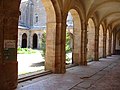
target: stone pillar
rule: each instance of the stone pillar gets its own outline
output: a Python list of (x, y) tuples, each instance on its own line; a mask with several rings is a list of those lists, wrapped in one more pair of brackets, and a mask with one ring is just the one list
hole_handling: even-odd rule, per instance
[(55, 70), (59, 72), (57, 73), (65, 73), (66, 71), (66, 52), (65, 48), (66, 40), (66, 19), (63, 18), (63, 19), (62, 23), (57, 24), (57, 27), (58, 29), (56, 33), (57, 38), (56, 39), (56, 61), (60, 64), (56, 64), (56, 65), (58, 68), (58, 70)]
[(31, 30), (28, 31), (28, 37), (27, 35), (28, 41), (28, 48), (31, 48), (30, 43), (31, 45)]
[(106, 41), (107, 33), (107, 29), (104, 29), (103, 32), (103, 58), (106, 58)]
[(45, 63), (45, 68), (46, 70), (50, 70), (55, 73), (56, 72), (55, 69), (55, 42), (56, 34), (56, 30), (55, 26), (56, 28), (56, 23), (54, 22), (50, 22), (52, 23), (47, 23), (46, 37), (46, 50)]
[(65, 48), (63, 51), (65, 40), (65, 31), (61, 31), (61, 23), (56, 23), (54, 22), (50, 23), (52, 22), (48, 23), (47, 23), (46, 38), (46, 53), (45, 64), (45, 68), (46, 70), (50, 70), (54, 73), (65, 73)]
[(82, 28), (81, 33), (81, 58), (80, 65), (87, 65), (87, 45), (88, 41), (87, 36), (87, 24), (83, 22), (82, 23), (81, 30)]
[(3, 90), (14, 90), (17, 86), (18, 75), (18, 71), (17, 54), (17, 48), (18, 32), (18, 24), (19, 14), (19, 10), (20, 0), (19, 1), (17, 0), (12, 1), (10, 0), (1, 0), (0, 3), (0, 89)]
[(4, 35), (3, 30), (4, 30), (3, 25), (4, 15), (1, 13), (3, 13), (1, 9), (0, 10), (0, 87), (2, 90), (6, 88), (3, 88), (3, 83), (4, 77), (3, 79), (4, 75), (3, 72), (4, 74), (3, 69), (3, 51), (4, 45), (3, 40), (4, 42), (3, 37), (4, 36), (3, 33)]
[(30, 37), (30, 48), (33, 48), (33, 33), (30, 29), (31, 32)]
[[(3, 35), (4, 37), (3, 33), (4, 35), (3, 30), (4, 30), (3, 25), (4, 15), (2, 14), (3, 12), (2, 13), (0, 9), (0, 80), (1, 80), (1, 76), (2, 72), (1, 73), (2, 68), (2, 64), (3, 60), (2, 61), (3, 55), (3, 49), (4, 47), (3, 44), (4, 46), (3, 41)], [(1, 85), (1, 81), (0, 82)]]
[(111, 50), (112, 48), (112, 30), (110, 28), (109, 33), (109, 40), (108, 51), (108, 55), (111, 56), (112, 54)]
[[(0, 51), (1, 49), (0, 70), (0, 89), (3, 90), (12, 90), (17, 87), (18, 74), (18, 70), (17, 55), (17, 43), (18, 37), (17, 39), (18, 35), (18, 23), (19, 11), (15, 10), (12, 10), (8, 8), (9, 9), (5, 9), (1, 10), (0, 11), (2, 22), (2, 27), (0, 31), (1, 33), (1, 38), (0, 42), (1, 44)], [(10, 4), (12, 5), (11, 2)], [(9, 3), (8, 1), (7, 3)]]
[(77, 17), (77, 16), (74, 15), (74, 22), (73, 35), (73, 53), (72, 51), (73, 55), (73, 63), (77, 65), (80, 65), (81, 55), (80, 51), (81, 53), (81, 27), (80, 22)]
[(40, 43), (41, 42), (40, 33), (38, 33), (38, 37), (37, 42), (38, 40), (37, 47), (39, 50), (41, 46)]
[(95, 49), (94, 54), (95, 55), (94, 58), (95, 56), (94, 61), (99, 61), (99, 27), (97, 25), (95, 28), (95, 47), (94, 51)]
[(113, 32), (113, 54), (115, 54), (116, 46), (116, 32)]
[(22, 47), (22, 33), (20, 31), (20, 47)]
[(81, 54), (80, 49), (81, 51), (80, 47), (81, 41), (81, 32), (80, 28), (79, 28), (76, 26), (78, 25), (74, 26), (73, 35), (73, 40), (74, 40), (73, 44), (74, 42), (73, 47), (73, 53), (72, 51), (73, 55), (73, 63), (77, 65), (81, 64), (80, 63), (80, 59), (81, 55), (79, 54)]

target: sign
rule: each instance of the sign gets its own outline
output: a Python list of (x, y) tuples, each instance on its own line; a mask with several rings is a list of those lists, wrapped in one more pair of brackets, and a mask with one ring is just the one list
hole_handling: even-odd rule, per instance
[(15, 40), (4, 40), (4, 48), (15, 48), (16, 42), (15, 44)]
[(12, 60), (16, 60), (17, 56), (16, 55), (17, 51), (16, 53), (16, 41), (14, 40), (4, 40), (4, 59), (6, 60), (10, 60), (8, 61)]

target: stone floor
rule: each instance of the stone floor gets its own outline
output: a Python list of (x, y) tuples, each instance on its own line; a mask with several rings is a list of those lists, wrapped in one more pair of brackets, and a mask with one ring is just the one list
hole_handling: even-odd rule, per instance
[(120, 56), (116, 55), (113, 55), (115, 56), (104, 58), (105, 59), (100, 59), (100, 61), (95, 61), (88, 63), (88, 66), (78, 66), (71, 68), (67, 69), (67, 72), (64, 74), (52, 74), (37, 78), (38, 79), (35, 79), (21, 83), (19, 83), (18, 88), (15, 90), (120, 90)]

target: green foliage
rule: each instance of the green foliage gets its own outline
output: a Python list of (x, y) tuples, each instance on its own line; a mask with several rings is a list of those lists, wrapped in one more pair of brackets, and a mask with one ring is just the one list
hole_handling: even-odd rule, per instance
[(66, 53), (66, 64), (69, 64), (71, 59)]
[[(70, 36), (68, 32), (66, 32), (66, 48), (65, 46), (66, 54), (66, 61), (68, 61), (69, 63), (70, 59), (68, 55), (67, 57), (67, 53), (69, 53), (73, 50), (72, 49), (70, 46)], [(45, 58), (46, 46), (46, 34), (45, 31), (42, 35), (41, 45), (40, 49), (42, 50), (42, 57)]]
[(71, 39), (70, 34), (69, 32), (66, 32), (66, 48), (65, 46), (66, 54), (66, 63), (69, 64), (71, 59), (69, 56), (68, 54), (67, 56), (67, 54), (72, 52), (72, 48), (70, 46)]
[(71, 42), (70, 37), (70, 33), (68, 32), (66, 32), (66, 45), (65, 50), (66, 48), (66, 53), (68, 53), (72, 51), (72, 48), (70, 46), (70, 40)]
[(88, 55), (87, 57), (87, 61), (92, 61), (93, 60), (93, 56), (92, 55)]
[(41, 45), (40, 49), (42, 50), (42, 55), (41, 53), (42, 57), (46, 58), (45, 57), (46, 47), (46, 33), (45, 31), (42, 35)]
[(20, 54), (30, 54), (35, 53), (37, 52), (33, 50), (30, 48), (17, 48), (17, 53)]

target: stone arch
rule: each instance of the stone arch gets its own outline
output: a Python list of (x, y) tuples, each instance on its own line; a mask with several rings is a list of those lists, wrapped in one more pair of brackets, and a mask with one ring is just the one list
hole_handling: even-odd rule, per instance
[(87, 17), (89, 17), (96, 11), (102, 7), (104, 7), (104, 5), (109, 4), (113, 2), (116, 3), (120, 3), (120, 1), (110, 0), (106, 0), (106, 1), (99, 3), (93, 6), (93, 7), (89, 9), (89, 11), (87, 15)]
[(39, 48), (38, 47), (38, 45), (37, 47), (38, 43), (38, 37), (36, 33), (34, 33), (33, 36), (33, 49)]
[(73, 58), (72, 56), (73, 62), (75, 64), (79, 64), (80, 62), (80, 56), (81, 58), (80, 53), (81, 39), (81, 21), (80, 16), (77, 10), (75, 9), (70, 9), (69, 11), (71, 14), (73, 18), (73, 30), (72, 35), (73, 41), (72, 54)]
[[(60, 8), (58, 4), (58, 1), (54, 0), (42, 0), (42, 2), (45, 8), (47, 15), (47, 24), (51, 22), (51, 23), (54, 22), (60, 22), (61, 21), (61, 17)], [(56, 25), (53, 26), (56, 27)], [(51, 16), (52, 16), (52, 17), (51, 18)], [(56, 16), (57, 16), (57, 17), (56, 18)]]
[(27, 48), (27, 34), (25, 33), (23, 33), (22, 38), (22, 48)]
[(95, 26), (94, 22), (90, 17), (88, 21), (87, 31), (87, 35), (88, 39), (86, 40), (88, 40), (87, 49), (87, 60), (89, 61), (94, 59), (94, 53), (95, 49), (94, 51), (95, 41)]
[[(60, 47), (60, 42), (59, 40), (61, 39), (58, 39), (62, 37), (60, 37), (61, 31), (60, 32), (61, 28), (61, 11), (57, 0), (42, 0), (43, 5), (45, 8), (47, 17), (46, 30), (46, 49), (45, 68), (46, 70), (50, 70), (55, 73), (59, 73), (63, 71), (61, 70), (64, 69), (65, 65), (64, 67), (64, 63), (61, 58), (62, 58), (61, 55), (61, 49), (59, 49)], [(55, 68), (54, 66), (57, 64), (57, 65)], [(59, 36), (56, 36), (57, 35)]]
[(103, 26), (100, 24), (99, 30), (100, 28), (99, 33), (99, 58), (103, 57)]

